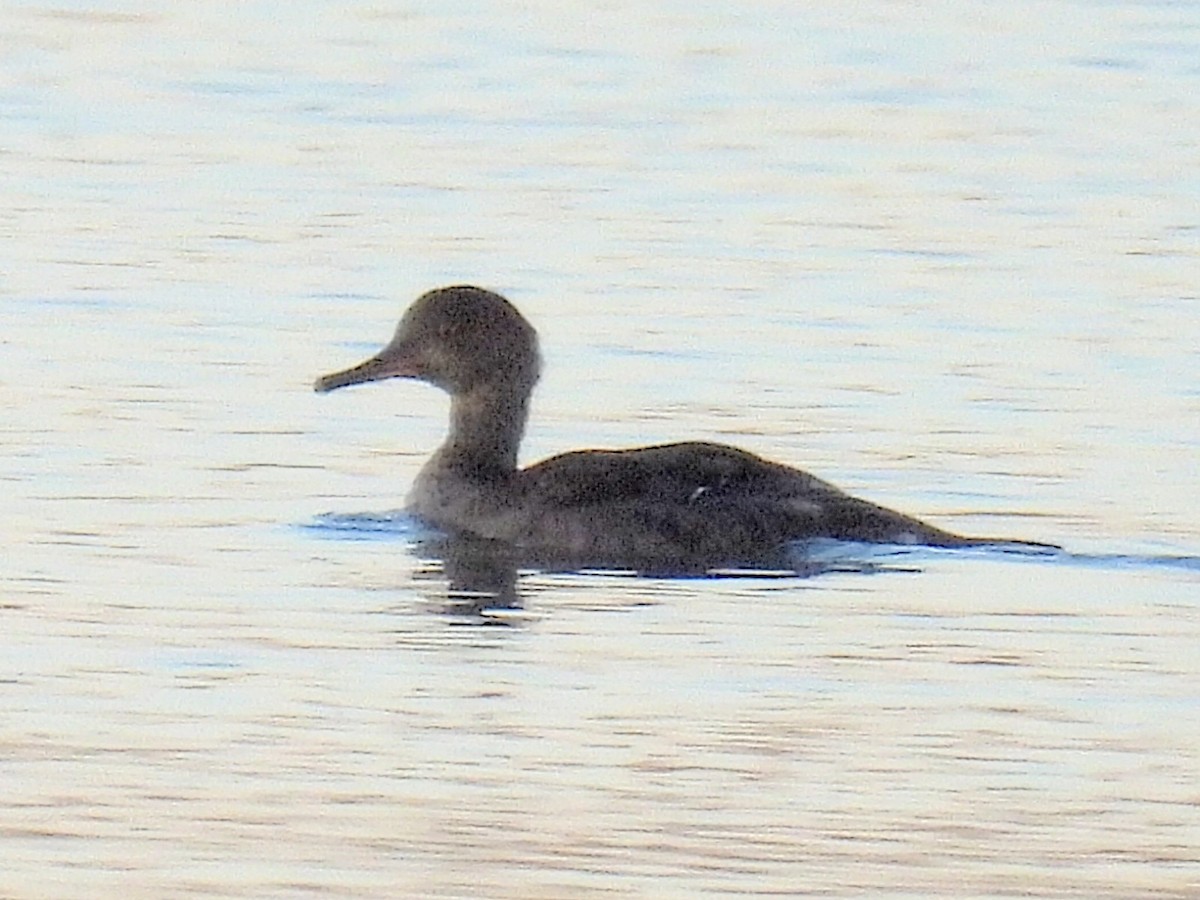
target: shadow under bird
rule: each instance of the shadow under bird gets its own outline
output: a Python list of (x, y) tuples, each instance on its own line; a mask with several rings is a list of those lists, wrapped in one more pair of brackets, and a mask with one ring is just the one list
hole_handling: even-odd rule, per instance
[(991, 544), (1049, 549), (1051, 544), (960, 536), (846, 493), (808, 473), (721, 443), (681, 442), (621, 450), (585, 449), (562, 454), (519, 469), (518, 450), (526, 425), (531, 395), (541, 370), (536, 331), (507, 299), (473, 286), (453, 286), (426, 292), (406, 310), (390, 343), (376, 355), (354, 367), (318, 379), (317, 392), (396, 377), (422, 380), (442, 389), (451, 396), (449, 435), (421, 470), (407, 498), (409, 512), (447, 534), (499, 544), (530, 563), (680, 573), (727, 567), (777, 566), (791, 544), (822, 538), (859, 542), (958, 547)]

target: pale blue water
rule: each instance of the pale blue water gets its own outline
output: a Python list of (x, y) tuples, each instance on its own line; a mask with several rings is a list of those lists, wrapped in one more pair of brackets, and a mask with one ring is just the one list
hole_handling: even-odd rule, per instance
[[(1200, 352), (1196, 338), (1200, 263), (1200, 5), (1194, 3), (840, 4), (437, 4), (0, 5), (0, 508), (5, 556), (0, 571), (0, 897), (689, 897), (705, 896), (1189, 898), (1200, 894)], [(446, 401), (433, 389), (398, 382), (316, 397), (311, 380), (377, 350), (413, 296), (446, 282), (476, 282), (508, 294), (541, 330), (546, 366), (524, 455), (691, 438), (731, 441), (955, 530), (1055, 541), (1067, 549), (1055, 557), (828, 546), (805, 572), (662, 580), (615, 573), (518, 573), (501, 601), (460, 596), (400, 508), (409, 482), (444, 430)]]

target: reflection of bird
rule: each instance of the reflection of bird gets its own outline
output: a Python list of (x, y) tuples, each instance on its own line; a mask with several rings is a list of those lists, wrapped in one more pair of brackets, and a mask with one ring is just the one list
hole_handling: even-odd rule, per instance
[(447, 391), (452, 397), (450, 435), (422, 469), (409, 496), (410, 510), (428, 523), (448, 532), (495, 540), (538, 556), (583, 566), (615, 566), (672, 571), (699, 571), (713, 567), (755, 564), (774, 557), (789, 542), (816, 538), (953, 547), (995, 542), (951, 534), (919, 520), (851, 496), (806, 472), (772, 462), (731, 446), (700, 442), (675, 443), (624, 450), (580, 450), (559, 455), (519, 470), (516, 459), (540, 365), (536, 331), (501, 295), (462, 285), (429, 291), (406, 311), (391, 342), (380, 353), (355, 367), (317, 380), (317, 392), (393, 377), (419, 378)]

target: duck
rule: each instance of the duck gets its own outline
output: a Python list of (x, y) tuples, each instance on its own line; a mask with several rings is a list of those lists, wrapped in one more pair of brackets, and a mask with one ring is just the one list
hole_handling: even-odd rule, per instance
[(720, 442), (686, 441), (622, 449), (585, 449), (566, 452), (522, 468), (517, 461), (542, 363), (537, 332), (515, 306), (498, 293), (467, 284), (426, 291), (405, 311), (390, 342), (380, 352), (355, 366), (320, 377), (313, 386), (318, 393), (394, 378), (419, 380), (447, 392), (451, 401), (447, 438), (420, 469), (407, 498), (407, 512), (442, 533), (506, 548), (526, 558), (577, 568), (614, 568), (661, 573), (700, 573), (722, 568), (773, 566), (788, 552), (817, 540), (955, 548), (989, 544), (1050, 548), (1040, 542), (963, 536), (850, 494), (805, 471)]

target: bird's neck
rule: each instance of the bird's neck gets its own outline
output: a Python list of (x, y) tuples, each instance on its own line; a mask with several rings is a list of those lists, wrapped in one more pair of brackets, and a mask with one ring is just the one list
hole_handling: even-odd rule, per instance
[(454, 396), (451, 403), (449, 436), (437, 454), (441, 465), (489, 473), (511, 474), (517, 467), (519, 445), (526, 425), (531, 390), (507, 385), (484, 385), (470, 392)]

